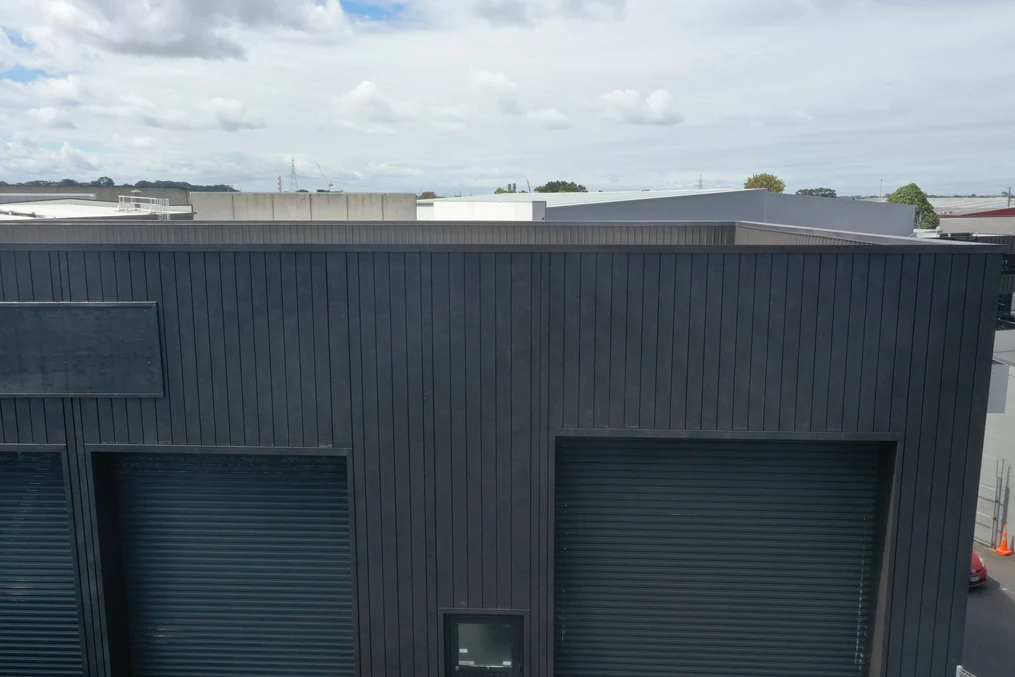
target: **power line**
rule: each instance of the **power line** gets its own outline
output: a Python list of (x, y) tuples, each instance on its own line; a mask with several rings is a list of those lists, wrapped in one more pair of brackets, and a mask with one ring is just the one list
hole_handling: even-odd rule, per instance
[(291, 169), (289, 185), (289, 192), (296, 192), (299, 190), (296, 171), (294, 157), (291, 156)]

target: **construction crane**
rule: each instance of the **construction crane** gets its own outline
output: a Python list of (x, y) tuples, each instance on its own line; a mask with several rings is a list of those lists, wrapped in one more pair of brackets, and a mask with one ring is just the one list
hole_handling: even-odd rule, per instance
[(316, 163), (323, 179), (326, 181), (328, 193), (332, 191), (333, 184), (326, 176), (323, 171), (319, 163)]

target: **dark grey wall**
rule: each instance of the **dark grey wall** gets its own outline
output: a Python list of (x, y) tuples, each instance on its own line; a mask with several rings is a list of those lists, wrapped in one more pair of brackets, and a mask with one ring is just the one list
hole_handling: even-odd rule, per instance
[(617, 202), (609, 202), (563, 207), (546, 207), (546, 221), (564, 222), (577, 221), (675, 221), (679, 220), (732, 221), (762, 221), (764, 213), (764, 191), (745, 191), (739, 192), (722, 193)]
[(857, 200), (832, 199), (769, 193), (762, 191), (745, 191), (573, 206), (569, 207), (547, 207), (546, 221), (585, 221), (716, 220), (751, 221), (861, 233), (902, 236), (907, 236), (912, 232), (915, 208), (908, 205), (898, 205)]
[(167, 396), (159, 399), (0, 400), (0, 442), (67, 444), (91, 676), (110, 674), (101, 645), (104, 612), (99, 602), (91, 451), (101, 444), (319, 447), (352, 448), (360, 675), (437, 675), (439, 608), (527, 609), (526, 674), (548, 677), (552, 674), (552, 473), (550, 448), (553, 430), (746, 431), (759, 436), (831, 432), (843, 438), (890, 433), (901, 439), (890, 493), (885, 580), (878, 592), (884, 632), (874, 644), (875, 675), (944, 675), (959, 659), (965, 613), (966, 577), (984, 424), (1000, 254), (910, 254), (846, 253), (706, 253), (691, 253), (417, 253), (126, 251), (0, 251), (0, 298), (9, 301), (157, 301), (162, 314)]
[(888, 235), (909, 236), (913, 230), (916, 208), (912, 206), (859, 200), (837, 199), (770, 193), (765, 193), (763, 222), (802, 226), (820, 226), (831, 230)]

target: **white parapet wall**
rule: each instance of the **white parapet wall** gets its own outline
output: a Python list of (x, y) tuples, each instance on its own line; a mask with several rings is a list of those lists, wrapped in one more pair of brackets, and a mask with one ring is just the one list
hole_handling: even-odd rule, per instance
[(420, 203), (416, 209), (417, 220), (455, 221), (545, 221), (546, 201), (442, 201), (438, 200), (431, 203)]

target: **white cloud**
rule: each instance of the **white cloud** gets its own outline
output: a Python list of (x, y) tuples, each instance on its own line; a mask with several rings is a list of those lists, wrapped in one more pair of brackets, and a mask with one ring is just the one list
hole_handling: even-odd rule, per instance
[(123, 94), (118, 101), (92, 103), (83, 107), (81, 111), (96, 115), (124, 119), (135, 119), (150, 128), (184, 131), (217, 130), (229, 132), (262, 128), (266, 126), (262, 119), (250, 111), (246, 105), (239, 100), (216, 97), (197, 105), (185, 108), (175, 105), (161, 106), (146, 97), (134, 94)]
[(58, 150), (53, 150), (42, 145), (32, 138), (22, 137), (18, 138), (0, 138), (0, 175), (11, 175), (22, 176), (29, 180), (33, 178), (60, 178), (91, 177), (94, 172), (101, 169), (102, 165), (94, 155), (85, 152), (67, 143), (62, 144)]
[(522, 0), (476, 0), (475, 12), (493, 26), (527, 26), (532, 25), (527, 4)]
[(502, 73), (495, 73), (487, 71), (472, 71), (471, 80), (473, 88), (490, 102), (502, 113), (508, 115), (516, 115), (522, 112), (518, 97), (518, 85)]
[(43, 25), (30, 26), (26, 33), (45, 48), (63, 40), (73, 40), (101, 50), (119, 54), (160, 58), (240, 59), (246, 56), (247, 46), (242, 44), (238, 34), (244, 30), (289, 30), (303, 34), (338, 38), (347, 36), (349, 28), (339, 0), (312, 1), (262, 0), (165, 0), (147, 3), (142, 8), (133, 0), (52, 0), (42, 4)]
[(527, 115), (528, 120), (546, 129), (565, 129), (572, 126), (570, 119), (558, 110), (553, 108), (530, 111)]
[(363, 81), (347, 93), (335, 98), (333, 103), (339, 124), (354, 130), (370, 133), (394, 133), (392, 125), (416, 119), (416, 115), (411, 106), (391, 100), (383, 94), (377, 84), (371, 81)]
[(130, 142), (132, 147), (140, 149), (147, 149), (152, 148), (155, 144), (155, 140), (152, 136), (143, 135), (133, 137)]
[(604, 115), (609, 119), (624, 124), (669, 126), (683, 122), (683, 117), (676, 109), (674, 97), (665, 90), (656, 90), (643, 100), (637, 90), (617, 90), (603, 95), (602, 102)]
[[(319, 161), (338, 186), (364, 190), (417, 190), (421, 185), (445, 194), (485, 192), (505, 183), (567, 178), (597, 189), (683, 186), (703, 175), (706, 185), (739, 184), (750, 174), (776, 168), (790, 188), (834, 184), (842, 194), (874, 194), (883, 176), (886, 187), (915, 181), (932, 193), (996, 192), (1011, 183), (1010, 147), (1015, 143), (1015, 89), (1007, 86), (1015, 3), (995, 0), (913, 3), (884, 0), (679, 0), (516, 0), (402, 0), (398, 18), (360, 21), (353, 5), (309, 0), (67, 0), (0, 1), (3, 25), (36, 45), (17, 49), (15, 63), (55, 75), (27, 83), (0, 81), (0, 132), (6, 141), (31, 137), (44, 146), (35, 155), (59, 154), (63, 140), (103, 163), (102, 173), (119, 180), (166, 178), (272, 190), (279, 174), (287, 175), (290, 153), (310, 169)], [(66, 112), (76, 131), (47, 126), (60, 116), (28, 112), (47, 108)], [(6, 163), (0, 179), (13, 182), (38, 176)], [(419, 170), (420, 176), (370, 170), (371, 164)], [(150, 148), (134, 147), (133, 138), (154, 138)], [(864, 49), (856, 49), (855, 35), (864, 35)], [(561, 133), (564, 116), (574, 133)]]
[(4, 31), (0, 28), (0, 72), (6, 71), (12, 68), (18, 63), (16, 53), (16, 48), (10, 41)]
[(205, 109), (217, 123), (220, 129), (231, 132), (246, 129), (259, 129), (265, 127), (265, 123), (249, 112), (243, 103), (234, 99), (225, 99), (216, 97), (207, 102)]
[(28, 110), (28, 114), (38, 122), (41, 126), (52, 129), (75, 129), (76, 127), (66, 110), (50, 107), (42, 107)]
[(29, 82), (20, 82), (9, 80), (0, 80), (0, 100), (7, 98), (13, 101), (35, 106), (42, 104), (65, 106), (78, 106), (91, 98), (92, 94), (82, 82), (81, 78), (75, 75), (60, 77), (40, 77)]
[(626, 5), (626, 0), (475, 0), (474, 8), (475, 14), (494, 27), (532, 27), (539, 21), (558, 17), (590, 19), (609, 18), (618, 18), (622, 16)]

